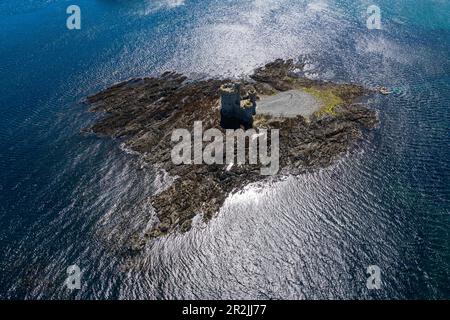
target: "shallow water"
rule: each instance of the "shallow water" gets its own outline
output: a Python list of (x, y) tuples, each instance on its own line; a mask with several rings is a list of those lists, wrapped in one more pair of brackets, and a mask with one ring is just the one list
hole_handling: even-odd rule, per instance
[[(68, 2), (60, 0), (18, 1), (7, 0), (0, 3), (0, 80), (0, 98), (0, 298), (327, 298), (450, 298), (450, 159), (449, 155), (450, 49), (449, 1), (376, 1), (382, 11), (382, 30), (366, 29), (366, 10), (370, 1), (312, 1), (266, 0), (229, 1), (209, 0), (131, 1), (81, 0), (82, 30), (68, 31), (65, 24)], [(174, 70), (196, 77), (248, 75), (256, 67), (278, 58), (301, 58), (307, 61), (308, 77), (361, 84), (371, 87), (381, 85), (393, 88), (394, 95), (373, 97), (368, 104), (379, 112), (381, 123), (358, 147), (328, 169), (251, 186), (229, 198), (217, 216), (205, 226), (199, 218), (192, 232), (160, 238), (142, 254), (132, 255), (125, 248), (131, 236), (153, 221), (155, 215), (147, 198), (168, 184), (169, 179), (120, 148), (120, 142), (79, 132), (96, 119), (80, 101), (89, 94), (127, 78)], [(63, 284), (68, 265), (77, 264), (83, 269), (82, 290), (69, 291)], [(382, 290), (366, 289), (366, 267), (375, 264), (382, 268)]]

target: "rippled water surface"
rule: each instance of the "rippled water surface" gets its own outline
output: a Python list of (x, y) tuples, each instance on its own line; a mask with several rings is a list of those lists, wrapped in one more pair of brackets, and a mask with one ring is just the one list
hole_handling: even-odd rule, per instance
[[(76, 0), (82, 11), (82, 30), (66, 30), (66, 8), (73, 2), (60, 0), (12, 1), (0, 2), (0, 108), (0, 298), (326, 298), (450, 298), (450, 18), (450, 2), (442, 0), (376, 1), (381, 10), (382, 30), (366, 29), (366, 10), (372, 1), (330, 1), (250, 0), (242, 1), (194, 0), (138, 1)], [(198, 220), (192, 231), (159, 239), (138, 255), (126, 250), (130, 238), (151, 223), (155, 216), (148, 197), (170, 183), (170, 178), (142, 163), (138, 157), (120, 148), (120, 142), (81, 133), (96, 119), (80, 101), (87, 95), (123, 79), (173, 70), (198, 77), (247, 75), (256, 67), (277, 58), (305, 58), (309, 77), (392, 87), (393, 95), (372, 97), (368, 104), (379, 112), (381, 126), (366, 135), (358, 147), (328, 169), (250, 186), (230, 196), (216, 217), (207, 225)], [(83, 269), (82, 290), (70, 292), (63, 285), (68, 265), (77, 264)], [(382, 273), (382, 290), (366, 289), (366, 267), (378, 264)]]

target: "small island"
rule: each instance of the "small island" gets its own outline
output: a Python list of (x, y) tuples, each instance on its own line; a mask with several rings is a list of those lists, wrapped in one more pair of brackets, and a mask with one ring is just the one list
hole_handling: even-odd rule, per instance
[(364, 130), (375, 128), (378, 121), (376, 112), (361, 104), (361, 98), (375, 92), (355, 84), (340, 84), (306, 78), (302, 74), (304, 66), (301, 62), (280, 59), (256, 69), (247, 79), (223, 79), (191, 80), (179, 73), (165, 72), (159, 76), (133, 79), (120, 83), (87, 98), (93, 110), (106, 113), (91, 129), (94, 133), (123, 139), (126, 147), (138, 153), (150, 164), (166, 172), (175, 179), (171, 186), (152, 197), (152, 203), (157, 215), (158, 221), (133, 239), (132, 244), (133, 249), (140, 250), (151, 239), (176, 231), (183, 232), (190, 230), (193, 218), (200, 213), (206, 222), (216, 214), (229, 194), (250, 183), (270, 178), (260, 173), (261, 164), (244, 164), (231, 166), (226, 164), (174, 164), (171, 160), (171, 151), (174, 145), (170, 138), (175, 129), (183, 128), (193, 130), (194, 122), (202, 121), (203, 129), (216, 128), (223, 131), (228, 128), (279, 130), (279, 165), (281, 174), (296, 174), (328, 166), (362, 137)]

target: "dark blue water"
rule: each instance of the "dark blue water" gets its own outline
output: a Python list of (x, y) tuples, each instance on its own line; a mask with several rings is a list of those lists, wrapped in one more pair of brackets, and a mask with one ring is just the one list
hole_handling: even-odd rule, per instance
[[(0, 9), (0, 298), (317, 298), (450, 298), (450, 1), (376, 1), (381, 10), (382, 30), (367, 30), (365, 12), (371, 1), (294, 1), (284, 0), (204, 1), (196, 0), (122, 1), (3, 0)], [(156, 219), (148, 198), (169, 183), (170, 179), (119, 147), (121, 142), (82, 133), (96, 119), (80, 101), (89, 94), (127, 78), (174, 70), (195, 76), (236, 76), (250, 73), (253, 68), (276, 58), (306, 58), (310, 77), (393, 87), (394, 95), (372, 97), (368, 104), (379, 112), (381, 123), (357, 148), (328, 169), (305, 175), (284, 177), (281, 181), (248, 186), (244, 191), (230, 196), (217, 216), (206, 226), (199, 218), (193, 231), (160, 239), (140, 254), (132, 255), (125, 249), (128, 241)], [(70, 291), (63, 285), (68, 265), (77, 264), (83, 271), (81, 290)], [(379, 265), (382, 273), (382, 289), (367, 290), (365, 272), (368, 265)], [(81, 6), (82, 30), (66, 29), (66, 8), (72, 4)]]

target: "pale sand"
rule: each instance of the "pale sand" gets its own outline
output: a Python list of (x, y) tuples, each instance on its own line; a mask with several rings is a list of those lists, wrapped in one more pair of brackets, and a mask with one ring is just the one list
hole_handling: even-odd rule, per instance
[(278, 117), (294, 117), (300, 114), (301, 115), (307, 117), (311, 115), (320, 108), (320, 104), (315, 97), (301, 90), (287, 90), (289, 91), (281, 92), (272, 96), (261, 96), (257, 102), (256, 111), (257, 114), (269, 114)]

